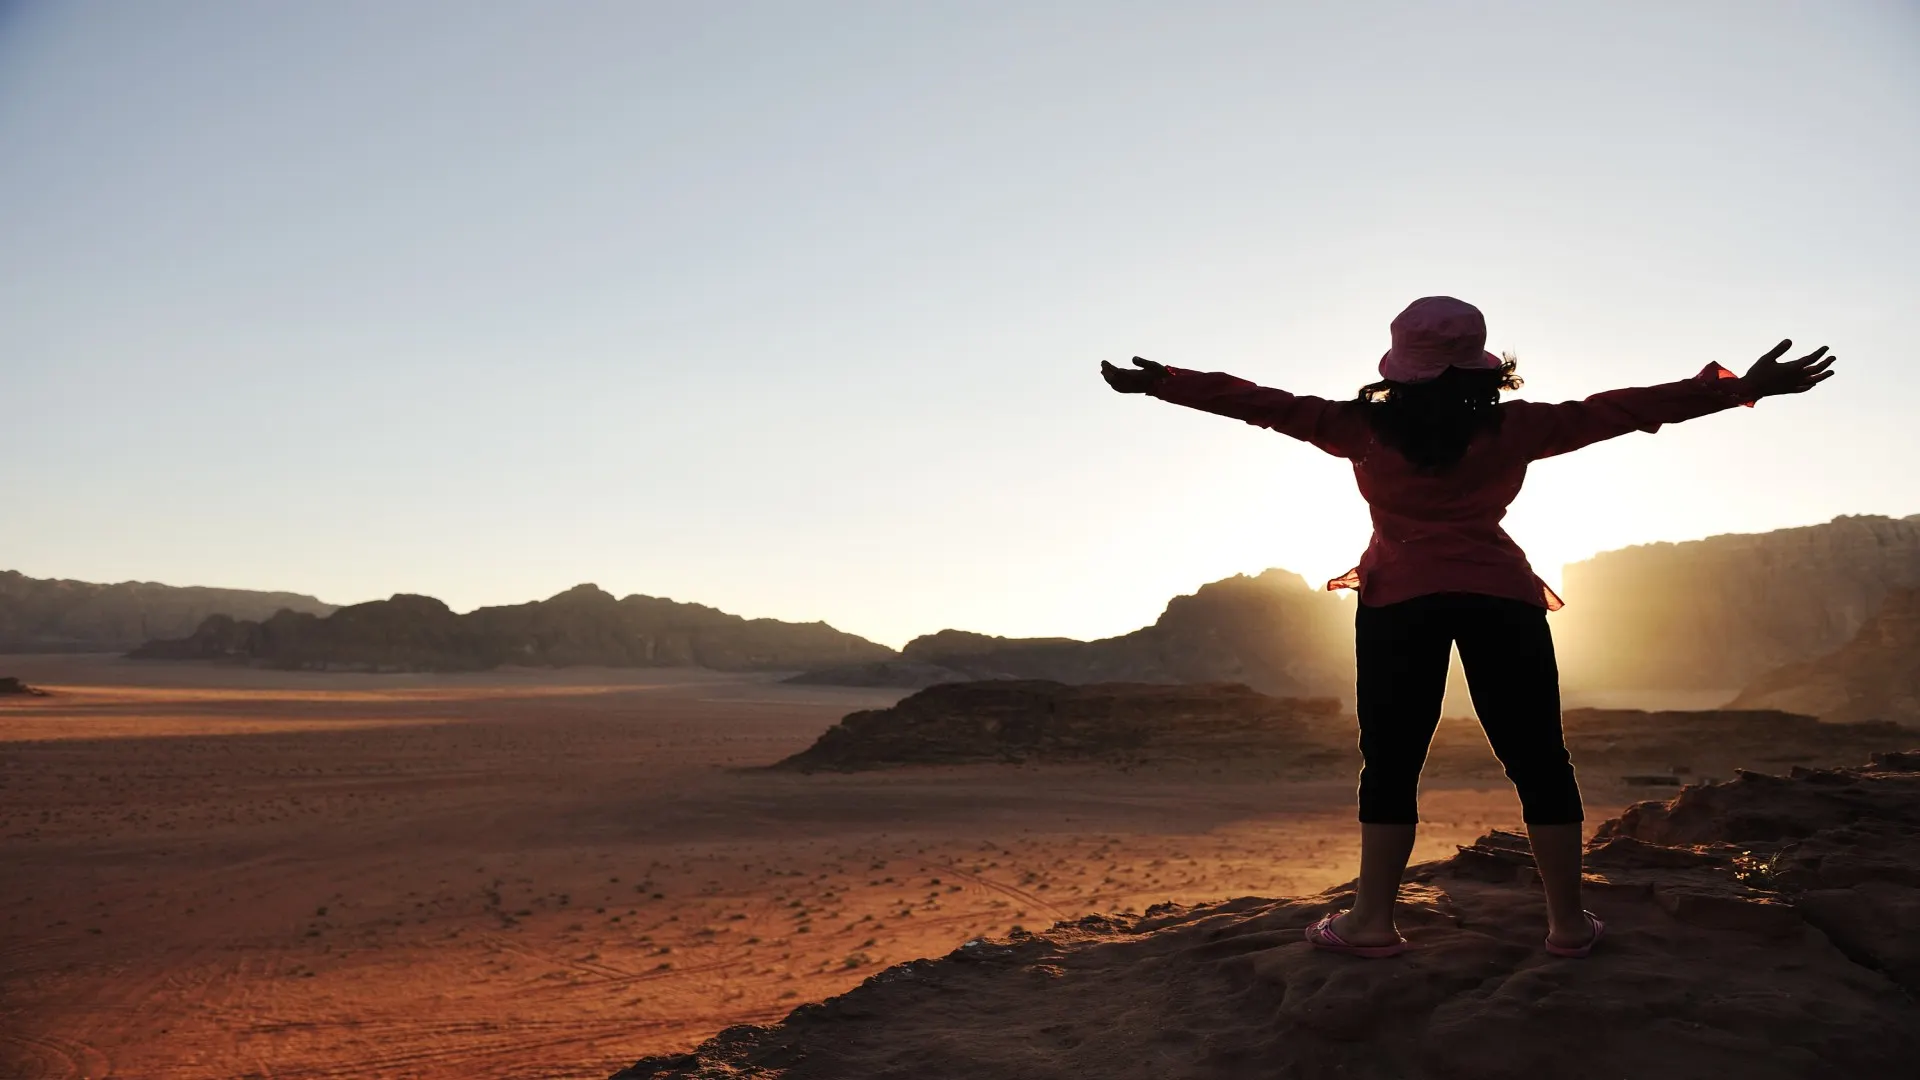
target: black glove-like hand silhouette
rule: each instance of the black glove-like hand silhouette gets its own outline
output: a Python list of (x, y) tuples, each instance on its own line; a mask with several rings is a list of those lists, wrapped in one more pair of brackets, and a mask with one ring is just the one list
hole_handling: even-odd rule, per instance
[(1834, 374), (1829, 369), (1838, 357), (1826, 356), (1827, 347), (1823, 346), (1804, 357), (1784, 362), (1777, 361), (1791, 346), (1791, 340), (1784, 340), (1756, 361), (1741, 380), (1742, 384), (1755, 398), (1788, 394), (1804, 393)]
[(1164, 366), (1137, 356), (1131, 359), (1139, 370), (1123, 368), (1102, 360), (1101, 374), (1112, 389), (1121, 393), (1145, 393), (1169, 375)]

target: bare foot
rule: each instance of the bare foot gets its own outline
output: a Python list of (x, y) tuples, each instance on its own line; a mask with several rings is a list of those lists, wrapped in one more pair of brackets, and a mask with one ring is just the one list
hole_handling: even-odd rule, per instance
[(1361, 924), (1354, 919), (1351, 911), (1338, 915), (1329, 926), (1333, 933), (1350, 946), (1373, 947), (1394, 945), (1402, 940), (1393, 922)]

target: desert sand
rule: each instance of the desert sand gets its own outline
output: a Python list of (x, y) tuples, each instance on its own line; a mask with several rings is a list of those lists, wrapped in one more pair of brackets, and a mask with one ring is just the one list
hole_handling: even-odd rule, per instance
[[(1355, 856), (1351, 780), (1342, 768), (1311, 775), (1266, 764), (975, 765), (807, 775), (760, 768), (802, 750), (849, 711), (890, 705), (906, 691), (783, 686), (773, 676), (596, 669), (447, 676), (296, 673), (88, 657), (7, 657), (7, 671), (51, 695), (0, 700), (0, 1010), (0, 1075), (11, 1077), (603, 1077), (646, 1055), (687, 1050), (730, 1024), (774, 1022), (799, 1004), (841, 994), (888, 965), (1092, 914), (1244, 897), (1310, 895), (1350, 878)], [(1428, 782), (1418, 859), (1440, 858), (1520, 815), (1490, 756), (1478, 773), (1448, 770)], [(1647, 793), (1608, 775), (1585, 776), (1595, 824)]]
[(1412, 947), (1399, 957), (1369, 961), (1322, 952), (1303, 940), (1303, 927), (1352, 901), (1349, 888), (1291, 899), (1245, 899), (1190, 908), (1165, 904), (1140, 916), (1092, 917), (887, 969), (846, 995), (793, 1011), (781, 1024), (728, 1028), (693, 1053), (643, 1059), (612, 1080), (838, 1080), (848, 1077), (974, 1080), (1099, 1077), (1121, 1080), (1270, 1080), (1275, 1077), (1363, 1080), (1696, 1080), (1706, 1077), (1800, 1080), (1913, 1077), (1920, 1050), (1920, 945), (1909, 932), (1920, 912), (1920, 753), (1881, 752), (1861, 767), (1744, 774), (1728, 782), (1685, 787), (1671, 802), (1644, 802), (1601, 828), (1586, 852), (1588, 902), (1608, 931), (1587, 959), (1549, 957), (1536, 936), (1537, 875), (1523, 837), (1497, 832), (1448, 859), (1411, 868), (1400, 895), (1400, 924)]

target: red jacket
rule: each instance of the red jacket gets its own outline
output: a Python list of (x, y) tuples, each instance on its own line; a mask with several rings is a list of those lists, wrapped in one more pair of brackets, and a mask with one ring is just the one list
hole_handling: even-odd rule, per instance
[(1361, 602), (1376, 607), (1431, 593), (1461, 591), (1508, 597), (1557, 609), (1562, 602), (1533, 571), (1523, 552), (1499, 524), (1522, 486), (1529, 463), (1634, 431), (1647, 431), (1747, 403), (1731, 372), (1713, 363), (1692, 379), (1654, 386), (1610, 391), (1579, 401), (1552, 404), (1513, 400), (1500, 403), (1501, 424), (1474, 438), (1460, 462), (1436, 474), (1421, 474), (1396, 451), (1376, 440), (1362, 402), (1329, 400), (1264, 388), (1231, 375), (1174, 369), (1150, 392), (1162, 400), (1234, 418), (1303, 440), (1334, 456), (1350, 460), (1361, 493), (1369, 505), (1375, 531), (1358, 567), (1326, 588), (1358, 588)]

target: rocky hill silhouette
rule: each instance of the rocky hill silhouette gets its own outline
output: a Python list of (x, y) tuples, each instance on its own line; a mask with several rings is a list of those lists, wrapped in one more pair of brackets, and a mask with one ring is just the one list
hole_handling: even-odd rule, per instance
[(783, 670), (893, 656), (892, 650), (818, 622), (805, 624), (740, 617), (701, 605), (637, 595), (619, 599), (589, 583), (542, 601), (456, 613), (435, 598), (407, 594), (339, 609), (325, 618), (284, 610), (260, 621), (211, 616), (186, 638), (150, 642), (129, 654), (139, 659), (225, 660), (285, 668), (446, 671), (485, 670), (505, 665), (651, 667), (699, 666), (723, 671)]
[[(1552, 616), (1564, 683), (1572, 691), (1727, 690), (1747, 685), (1766, 671), (1834, 651), (1854, 636), (1893, 591), (1920, 586), (1920, 516), (1900, 517), (1842, 516), (1824, 524), (1755, 534), (1729, 534), (1692, 542), (1651, 544), (1607, 552), (1564, 568), (1566, 608)], [(1172, 601), (1155, 625), (1097, 642), (1054, 638), (1011, 639), (946, 629), (911, 641), (897, 657), (804, 672), (794, 682), (912, 688), (979, 679), (1046, 679), (1075, 683), (1123, 680), (1172, 683), (1241, 682), (1270, 694), (1318, 696), (1351, 694), (1351, 606), (1278, 569), (1211, 583)]]
[(1316, 696), (1350, 693), (1352, 678), (1350, 605), (1284, 570), (1271, 569), (1257, 576), (1238, 575), (1200, 587), (1195, 593), (1173, 598), (1155, 624), (1124, 635), (1092, 641), (1059, 638), (1007, 639), (949, 629), (909, 641), (897, 659), (806, 672), (790, 681), (820, 684), (919, 687), (945, 682), (992, 679), (1041, 679), (1069, 683), (1130, 681), (1173, 684), (1239, 682), (1269, 694)]
[(186, 636), (210, 616), (220, 614), (239, 619), (264, 619), (283, 609), (323, 616), (335, 607), (303, 594), (200, 587), (178, 587), (146, 582), (104, 584), (56, 579), (34, 579), (15, 571), (0, 571), (0, 652), (122, 652), (154, 638)]
[(1920, 588), (1891, 592), (1880, 608), (1843, 647), (1825, 656), (1776, 669), (1759, 677), (1732, 702), (1730, 707), (1782, 708), (1819, 715), (1824, 719), (1840, 721), (1886, 719), (1920, 726)]
[(1244, 898), (1193, 907), (1158, 905), (1141, 914), (1094, 915), (1038, 933), (968, 942), (944, 957), (892, 966), (840, 997), (798, 1008), (775, 1025), (730, 1027), (689, 1053), (643, 1058), (614, 1080), (716, 1080), (720, 1078), (994, 1080), (1039, 1077), (1217, 1080), (1287, 1077), (1694, 1080), (1715, 1075), (1760, 1080), (1913, 1076), (1920, 1057), (1920, 937), (1904, 930), (1920, 923), (1920, 753), (1884, 753), (1868, 767), (1795, 771), (1788, 777), (1745, 772), (1730, 782), (1687, 788), (1669, 803), (1641, 803), (1602, 827), (1587, 849), (1589, 905), (1608, 922), (1609, 935), (1589, 960), (1552, 959), (1540, 947), (1545, 928), (1536, 877), (1523, 837), (1496, 831), (1449, 859), (1412, 868), (1402, 894), (1401, 926), (1414, 948), (1395, 960), (1367, 961), (1315, 951), (1301, 937), (1309, 922), (1351, 903), (1351, 885), (1296, 899)]
[(1321, 749), (1335, 730), (1342, 703), (1333, 698), (1273, 698), (1239, 684), (1165, 685), (1118, 683), (1074, 685), (1048, 681), (1010, 680), (942, 684), (928, 688), (886, 709), (855, 712), (821, 735), (811, 747), (777, 764), (782, 769), (848, 771), (897, 765), (1020, 761), (1139, 760), (1168, 757), (1217, 759), (1238, 754), (1309, 752)]
[(1565, 685), (1572, 690), (1698, 689), (1729, 690), (1745, 686), (1767, 671), (1831, 652), (1852, 639), (1892, 591), (1920, 586), (1920, 515), (1899, 518), (1867, 515), (1837, 517), (1828, 523), (1761, 533), (1721, 535), (1693, 542), (1648, 544), (1603, 553), (1563, 568), (1565, 607), (1552, 621)]

